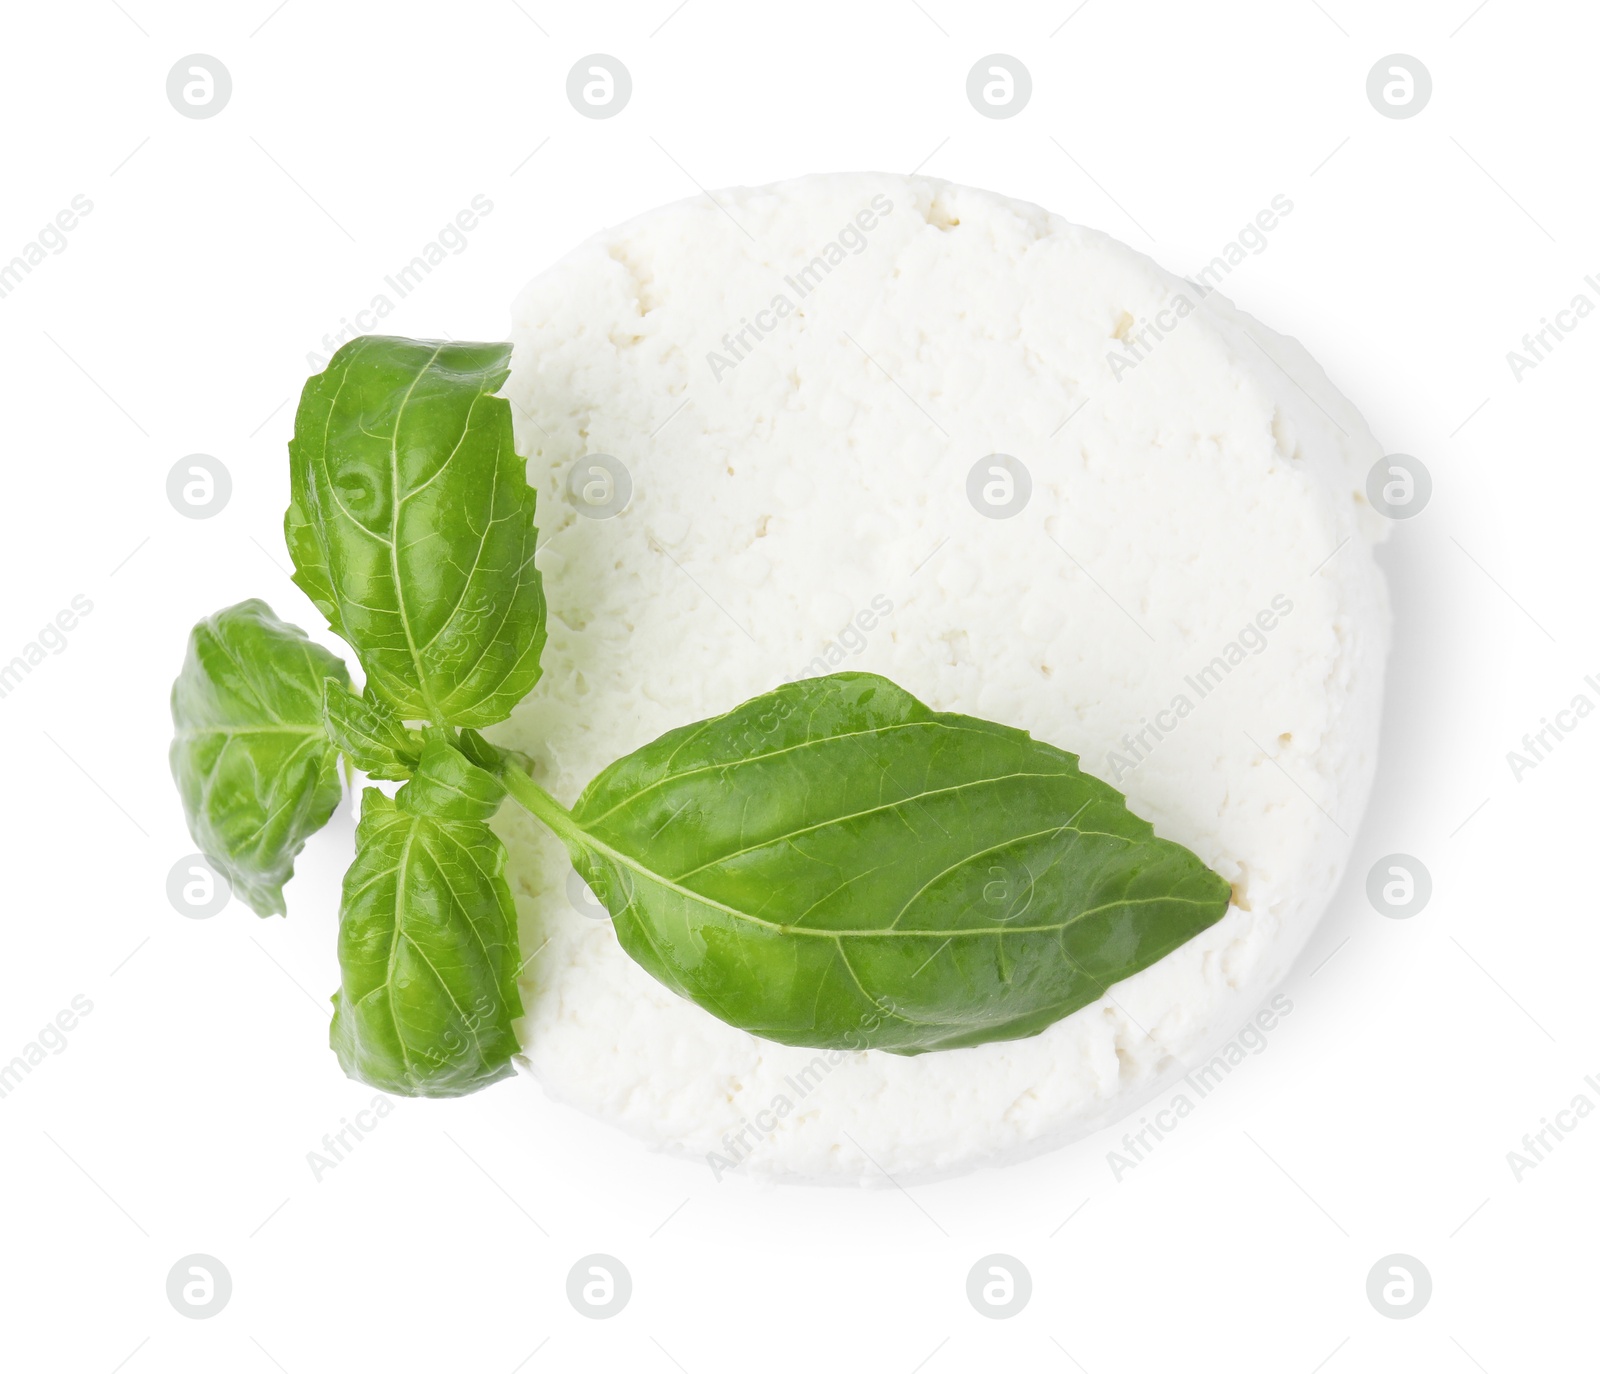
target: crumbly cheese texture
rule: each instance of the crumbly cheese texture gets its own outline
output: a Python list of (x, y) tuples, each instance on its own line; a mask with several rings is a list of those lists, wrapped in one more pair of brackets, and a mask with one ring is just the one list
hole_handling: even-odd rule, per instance
[[(539, 503), (550, 624), (542, 682), (495, 737), (532, 755), (546, 784), (569, 805), (599, 769), (672, 728), (719, 713), (790, 678), (840, 669), (879, 672), (933, 706), (1006, 722), (1077, 755), (1164, 836), (1187, 846), (1234, 885), (1234, 903), (1219, 924), (1036, 1037), (914, 1057), (784, 1048), (728, 1026), (654, 982), (590, 913), (559, 844), (513, 807), (501, 811), (525, 954), (524, 1066), (549, 1094), (725, 1176), (870, 1183), (931, 1178), (1035, 1154), (1115, 1120), (1208, 1056), (1287, 971), (1337, 887), (1373, 776), (1389, 618), (1383, 578), (1371, 552), (1386, 523), (1365, 503), (1364, 475), (1382, 453), (1361, 417), (1302, 348), (1108, 236), (995, 194), (918, 177), (843, 173), (671, 204), (597, 236), (531, 282), (514, 303), (509, 397)], [(580, 515), (567, 491), (574, 462), (597, 453), (620, 461), (633, 487), (625, 511), (604, 520)], [(1025, 506), (1005, 519), (980, 513), (969, 496), (969, 473), (992, 454), (1015, 458), (1032, 482)], [(977, 485), (1001, 505), (1020, 488), (989, 462)], [(606, 478), (585, 467), (590, 499), (606, 500)]]

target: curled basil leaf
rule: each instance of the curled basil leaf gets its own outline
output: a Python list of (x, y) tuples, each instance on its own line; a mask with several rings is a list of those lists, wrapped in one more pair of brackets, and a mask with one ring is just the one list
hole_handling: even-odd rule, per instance
[(337, 750), (327, 737), (322, 720), (323, 682), (331, 678), (343, 691), (349, 677), (343, 661), (309, 640), (301, 630), (276, 618), (264, 601), (248, 600), (210, 616), (191, 630), (185, 661), (171, 691), (171, 710), (176, 733), (168, 757), (193, 840), (238, 896), (260, 915), (285, 914), (282, 886), (293, 874), (293, 862), (308, 837), (326, 823), (341, 795)]
[(372, 691), (392, 704), (403, 719), (477, 727), (501, 721), (536, 683), (545, 635), (545, 601), (535, 562), (535, 497), (514, 447), (509, 403), (493, 395), (508, 375), (510, 344), (452, 343), (369, 336), (345, 344), (303, 390), (290, 447), (292, 500), (285, 519), (285, 535), (301, 586), (356, 651)]
[(329, 1039), (347, 1075), (386, 1091), (406, 1096), (449, 1097), (467, 1094), (514, 1073), (510, 1058), (519, 1050), (511, 1023), (521, 1015), (515, 910), (504, 874), (505, 848), (486, 824), (505, 794), (500, 782), (454, 749), (440, 733), (430, 735), (415, 775), (392, 800), (374, 788), (364, 792), (356, 856), (344, 879), (338, 946), (342, 979)]
[(717, 718), (672, 731), (600, 773), (568, 814), (515, 770), (506, 769), (507, 787), (562, 836), (577, 869), (610, 911), (623, 949), (662, 982), (733, 1025), (784, 1044), (915, 1053), (1033, 1035), (1219, 921), (1229, 906), (1230, 886), (1186, 848), (1158, 837), (1113, 788), (1081, 772), (1076, 758), (1015, 729), (962, 715), (936, 713), (884, 678), (842, 674), (789, 684)]
[(330, 738), (355, 766), (374, 779), (404, 780), (410, 777), (417, 764), (423, 746), (422, 735), (408, 728), (390, 705), (370, 694), (359, 696), (331, 679), (325, 684), (324, 723)]

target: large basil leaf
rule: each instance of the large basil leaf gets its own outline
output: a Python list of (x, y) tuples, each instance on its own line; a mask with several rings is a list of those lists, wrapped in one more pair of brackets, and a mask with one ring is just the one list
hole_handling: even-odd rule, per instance
[(326, 823), (341, 795), (337, 751), (323, 728), (323, 683), (332, 678), (343, 689), (349, 678), (343, 661), (310, 641), (300, 629), (279, 620), (263, 601), (249, 600), (212, 615), (192, 629), (183, 667), (171, 691), (171, 710), (176, 733), (168, 757), (193, 839), (215, 868), (227, 877), (234, 893), (260, 915), (285, 914), (282, 886), (293, 874), (293, 862), (308, 837)]
[(537, 681), (545, 630), (545, 602), (535, 566), (535, 497), (513, 445), (509, 403), (493, 395), (507, 376), (511, 345), (363, 337), (346, 344), (304, 388), (290, 446), (292, 500), (285, 518), (285, 536), (296, 567), (295, 580), (354, 648), (367, 675), (369, 689), (391, 702), (405, 720), (482, 726), (502, 720)]
[(610, 910), (623, 948), (661, 982), (728, 1022), (771, 1040), (797, 1045), (914, 1053), (1032, 1035), (1101, 995), (1220, 919), (1229, 905), (1230, 885), (1181, 845), (1157, 838), (1113, 788), (1081, 772), (1076, 758), (1010, 727), (930, 709), (882, 677), (845, 673), (787, 685), (712, 720), (673, 731), (600, 773), (568, 814), (515, 769), (505, 770), (508, 788), (560, 833), (581, 875)]
[(386, 1091), (406, 1096), (449, 1097), (469, 1093), (514, 1073), (510, 1060), (519, 1047), (511, 1023), (521, 1015), (515, 910), (504, 874), (505, 849), (486, 823), (505, 794), (500, 782), (461, 755), (437, 732), (431, 734), (413, 779), (391, 799), (375, 788), (364, 793), (356, 856), (344, 879), (338, 946), (342, 979), (329, 1039), (347, 1075)]

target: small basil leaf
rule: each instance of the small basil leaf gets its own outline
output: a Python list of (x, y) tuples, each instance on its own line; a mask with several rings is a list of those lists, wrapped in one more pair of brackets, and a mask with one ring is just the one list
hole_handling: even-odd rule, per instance
[[(843, 674), (789, 684), (717, 718), (671, 732), (599, 774), (568, 815), (544, 798), (542, 813), (566, 842), (577, 869), (611, 912), (622, 947), (659, 980), (731, 1024), (784, 1044), (913, 1053), (1033, 1035), (1219, 921), (1229, 907), (1230, 885), (1179, 844), (1159, 839), (1111, 787), (1081, 772), (1076, 757), (997, 723), (933, 711), (882, 677)], [(520, 798), (529, 790), (509, 769), (506, 778)]]
[(344, 879), (338, 946), (343, 985), (335, 997), (330, 1043), (347, 1075), (389, 1092), (407, 1096), (448, 1097), (468, 1094), (514, 1073), (511, 1061), (519, 1046), (511, 1025), (523, 1013), (519, 994), (516, 916), (505, 874), (505, 848), (485, 823), (503, 794), (499, 783), (436, 737), (427, 743), (415, 776), (392, 800), (376, 789), (364, 791), (356, 857)]
[(402, 811), (418, 816), (463, 821), (486, 821), (494, 815), (506, 793), (499, 778), (472, 761), (451, 744), (446, 730), (429, 729), (420, 767), (410, 782), (396, 794), (396, 803)]
[(349, 678), (343, 661), (310, 641), (300, 629), (277, 619), (265, 602), (249, 600), (214, 614), (192, 629), (184, 665), (172, 689), (171, 706), (175, 732), (169, 760), (194, 841), (214, 866), (228, 878), (234, 893), (260, 915), (285, 914), (282, 888), (306, 839), (325, 824), (341, 796), (337, 751), (323, 727), (323, 682), (332, 679), (342, 691)]
[(483, 769), (497, 776), (501, 774), (508, 761), (516, 761), (523, 765), (531, 766), (525, 755), (490, 744), (477, 730), (463, 729), (456, 741), (456, 747), (471, 761)]
[(395, 710), (381, 699), (370, 695), (359, 696), (330, 679), (325, 685), (324, 720), (329, 737), (355, 766), (374, 779), (403, 780), (410, 778), (420, 756), (423, 742), (420, 734), (407, 728)]
[(355, 650), (367, 675), (369, 690), (389, 701), (403, 719), (482, 726), (503, 720), (539, 678), (539, 656), (545, 640), (545, 604), (536, 567), (535, 497), (513, 445), (510, 403), (493, 395), (507, 377), (511, 345), (433, 342), (372, 336), (350, 341), (304, 387), (290, 449), (292, 497), (284, 532), (301, 586)]

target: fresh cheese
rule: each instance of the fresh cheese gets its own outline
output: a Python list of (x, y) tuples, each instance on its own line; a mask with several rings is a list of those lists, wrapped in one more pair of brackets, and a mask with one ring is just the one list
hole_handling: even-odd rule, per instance
[(1036, 1153), (1117, 1119), (1198, 1063), (1246, 1019), (1292, 963), (1336, 889), (1373, 775), (1388, 621), (1384, 581), (1371, 552), (1386, 523), (1365, 503), (1364, 475), (1381, 454), (1365, 423), (1303, 350), (1120, 243), (1033, 206), (923, 177), (824, 175), (673, 204), (599, 235), (534, 280), (514, 302), (509, 394), (539, 507), (550, 632), (542, 682), (495, 737), (534, 756), (554, 794), (569, 803), (604, 765), (674, 727), (709, 716), (794, 677), (849, 668), (883, 673), (932, 706), (1011, 723), (1076, 754), (1165, 836), (1187, 845), (1234, 884), (1235, 902), (1221, 923), (1037, 1037), (915, 1057), (784, 1048), (733, 1029), (661, 987), (623, 953), (554, 840), (510, 807), (501, 812), (525, 950), (523, 1065), (547, 1093), (716, 1173), (827, 1181), (929, 1178)]

